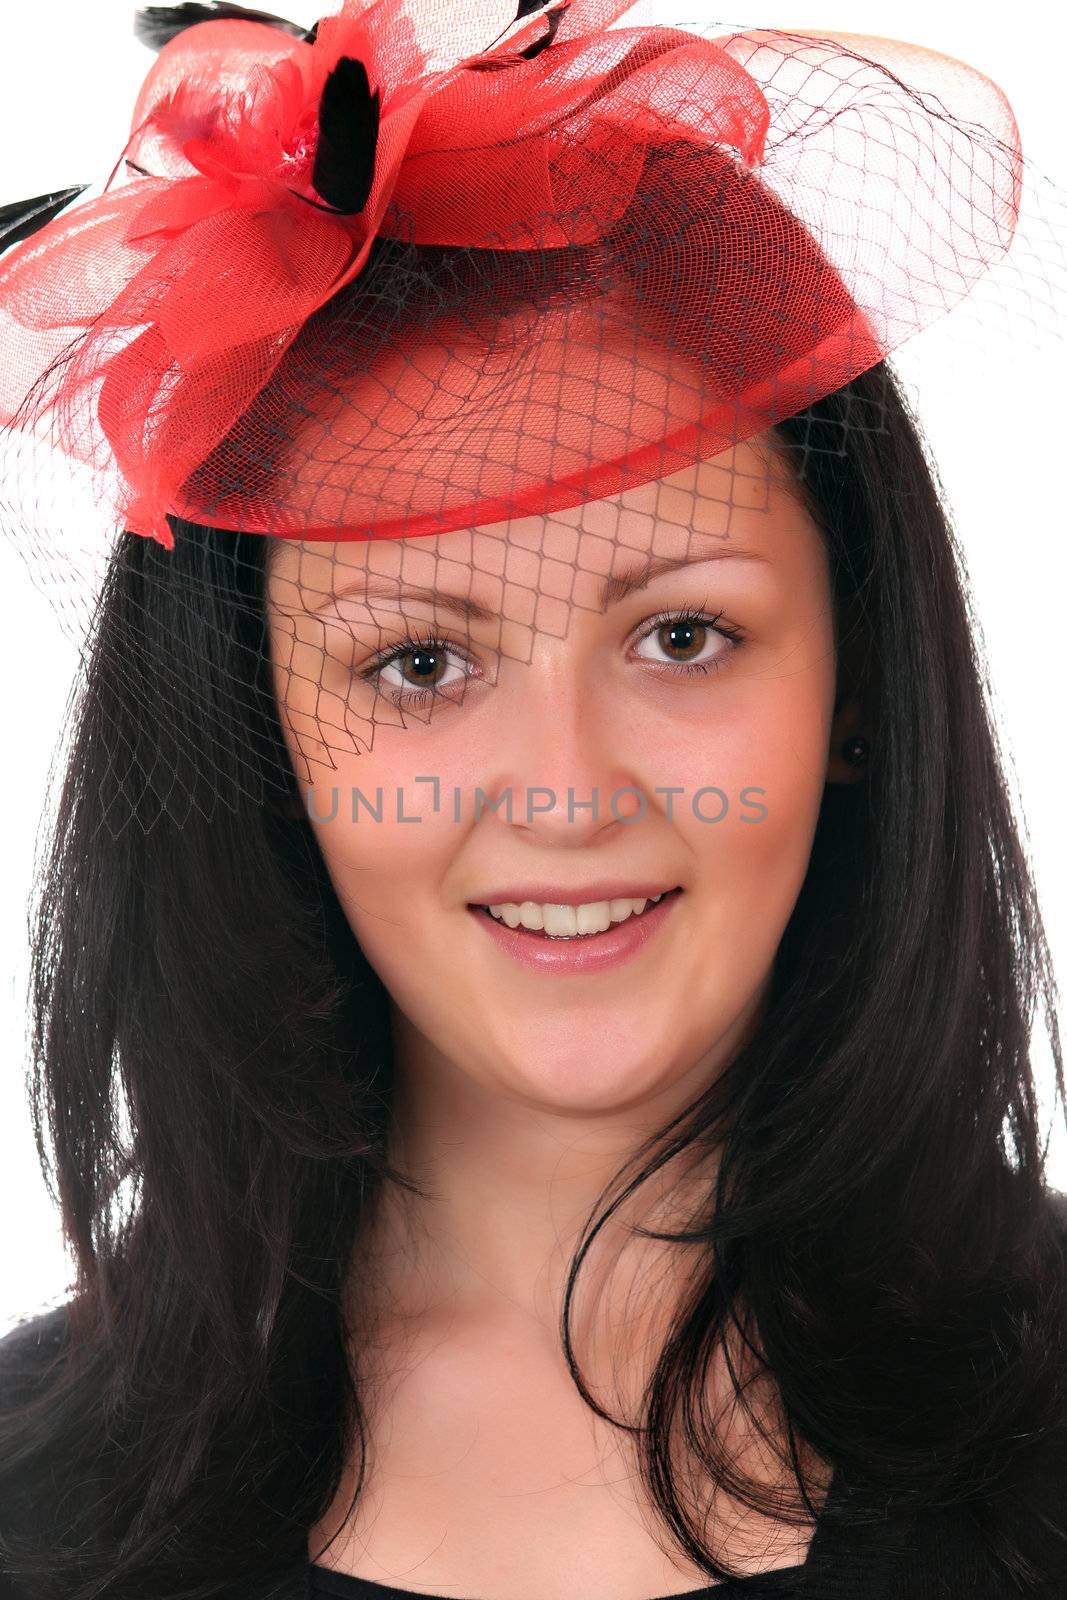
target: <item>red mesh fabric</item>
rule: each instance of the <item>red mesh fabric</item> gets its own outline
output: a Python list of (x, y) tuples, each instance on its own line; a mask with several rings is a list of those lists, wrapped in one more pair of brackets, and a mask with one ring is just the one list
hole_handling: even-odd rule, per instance
[[(1013, 115), (996, 85), (962, 64), (892, 40), (757, 31), (707, 37), (687, 27), (609, 28), (628, 8), (605, 0), (569, 0), (508, 24), (507, 8), (427, 0), (368, 6), (351, 0), (307, 42), (250, 21), (212, 21), (186, 30), (161, 51), (135, 107), (122, 182), (62, 215), (0, 260), (0, 422), (38, 434), (93, 468), (118, 525), (170, 545), (167, 513), (221, 526), (316, 540), (426, 534), (578, 505), (712, 456), (847, 382), (957, 302), (1012, 241), (1022, 164)], [(357, 214), (337, 214), (315, 192), (313, 176), (323, 89), (342, 58), (363, 62), (380, 114), (370, 194)], [(389, 244), (470, 251), (469, 277), (454, 304), (432, 297), (397, 326), (373, 263)], [(530, 251), (554, 257), (553, 299), (523, 281)]]

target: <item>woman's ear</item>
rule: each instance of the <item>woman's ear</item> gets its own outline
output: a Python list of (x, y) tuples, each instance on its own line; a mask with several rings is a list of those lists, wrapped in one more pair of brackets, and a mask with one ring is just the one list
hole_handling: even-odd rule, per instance
[(826, 773), (826, 783), (851, 783), (863, 778), (869, 761), (871, 740), (867, 733), (861, 705), (857, 700), (849, 700), (839, 709), (832, 722)]
[(869, 762), (873, 735), (865, 709), (870, 647), (870, 640), (859, 597), (846, 595), (838, 604), (837, 691), (828, 747), (826, 778), (827, 783), (852, 783), (864, 777)]

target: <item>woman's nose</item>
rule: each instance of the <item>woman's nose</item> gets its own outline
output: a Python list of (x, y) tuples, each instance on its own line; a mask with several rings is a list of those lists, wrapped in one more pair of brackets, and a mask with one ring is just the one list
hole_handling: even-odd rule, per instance
[(521, 691), (522, 706), (513, 706), (494, 744), (492, 764), (483, 787), (497, 817), (559, 843), (580, 844), (607, 828), (635, 826), (654, 803), (649, 765), (653, 752), (619, 704), (618, 686), (596, 681), (592, 668), (571, 658), (564, 643), (555, 640), (550, 663), (535, 657), (519, 669), (527, 676)]

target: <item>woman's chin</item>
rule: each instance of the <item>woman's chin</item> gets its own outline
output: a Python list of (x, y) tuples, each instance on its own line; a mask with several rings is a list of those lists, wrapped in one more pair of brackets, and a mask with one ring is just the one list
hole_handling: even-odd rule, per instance
[(503, 1092), (550, 1110), (596, 1115), (625, 1110), (653, 1100), (681, 1081), (691, 1063), (678, 1053), (678, 1028), (654, 1034), (646, 1027), (629, 1030), (617, 1014), (596, 1016), (585, 1010), (564, 1029), (546, 1026), (543, 1019), (530, 1018), (526, 1026), (513, 1016), (506, 1036), (496, 1038), (496, 1049), (484, 1039), (479, 1043), (480, 1076), (494, 1083)]

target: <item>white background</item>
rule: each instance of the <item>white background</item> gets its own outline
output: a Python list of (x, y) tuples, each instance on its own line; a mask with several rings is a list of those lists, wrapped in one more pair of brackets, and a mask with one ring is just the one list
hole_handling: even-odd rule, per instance
[[(904, 352), (895, 363), (908, 384), (921, 381), (921, 410), (967, 555), (1005, 742), (1015, 764), (1056, 969), (1067, 972), (1067, 880), (1062, 839), (1065, 591), (1063, 437), (1054, 420), (1063, 414), (1065, 345), (1019, 349), (992, 367), (949, 339), (931, 335), (921, 358)], [(72, 647), (5, 540), (0, 539), (0, 683), (4, 685), (6, 778), (0, 816), (0, 1329), (64, 1296), (71, 1273), (36, 1161), (25, 1094), (26, 909), (36, 828), (57, 727), (74, 668)], [(81, 182), (99, 184), (107, 177), (125, 141), (134, 98), (153, 56), (132, 38), (132, 5), (119, 0), (6, 0), (0, 55), (0, 204)], [(1003, 87), (1014, 107), (1027, 154), (1066, 186), (1062, 62), (1067, 54), (1067, 9), (1060, 5), (930, 5), (901, 0), (816, 0), (800, 9), (787, 0), (747, 12), (680, 0), (677, 18), (745, 26), (849, 30), (912, 40), (975, 64)], [(1051, 1181), (1067, 1190), (1067, 1136), (1061, 1107), (1054, 1106), (1050, 1064), (1039, 1040), (1036, 1062), (1046, 1130), (1052, 1128)], [(315, 4), (279, 4), (285, 15), (305, 26), (316, 18)], [(642, 21), (673, 20), (660, 3)]]

